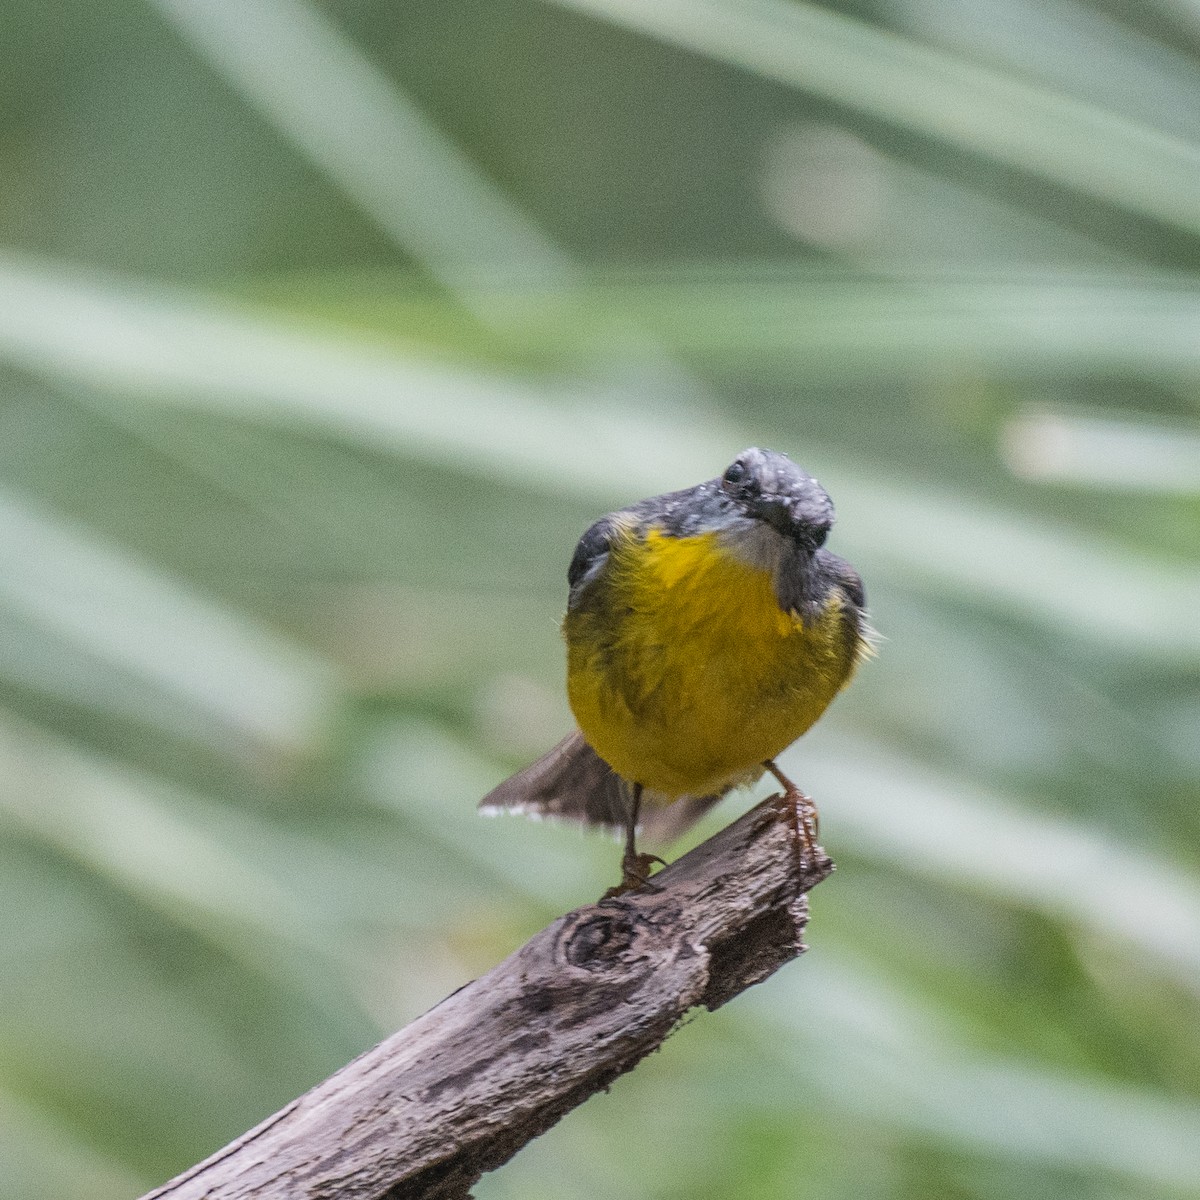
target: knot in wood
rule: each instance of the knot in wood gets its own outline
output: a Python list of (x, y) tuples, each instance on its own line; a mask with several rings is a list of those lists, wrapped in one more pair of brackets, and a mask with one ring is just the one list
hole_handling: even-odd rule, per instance
[(593, 912), (570, 925), (564, 930), (559, 952), (568, 964), (590, 970), (602, 968), (620, 957), (635, 942), (636, 926), (634, 915), (625, 909), (605, 912)]

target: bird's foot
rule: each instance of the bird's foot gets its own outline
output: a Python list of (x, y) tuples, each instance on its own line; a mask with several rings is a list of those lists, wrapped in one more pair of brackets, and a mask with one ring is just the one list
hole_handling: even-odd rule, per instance
[(661, 891), (660, 887), (651, 880), (651, 871), (653, 864), (667, 865), (664, 859), (656, 855), (645, 853), (627, 854), (622, 861), (622, 878), (621, 883), (607, 890), (601, 899), (609, 899), (635, 891), (644, 890), (655, 892)]
[(819, 814), (813, 799), (805, 794), (772, 763), (768, 761), (765, 765), (783, 787), (783, 794), (779, 797), (780, 807), (788, 820), (798, 865), (801, 870), (828, 858), (818, 843), (819, 823)]

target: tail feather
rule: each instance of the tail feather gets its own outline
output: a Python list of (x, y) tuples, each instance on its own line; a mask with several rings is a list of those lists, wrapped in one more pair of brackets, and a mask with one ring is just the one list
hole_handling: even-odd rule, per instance
[(621, 779), (590, 747), (576, 730), (528, 767), (504, 781), (485, 796), (478, 807), (485, 812), (511, 811), (537, 817), (576, 821), (617, 831), (624, 829), (627, 808)]
[(660, 845), (667, 845), (681, 836), (723, 798), (719, 793), (697, 797), (685, 796), (672, 802), (654, 803), (652, 794), (650, 804), (643, 806), (641, 831), (649, 842)]
[[(627, 810), (626, 784), (575, 731), (529, 766), (502, 782), (480, 801), (479, 809), (488, 814), (504, 811), (520, 813), (537, 818), (575, 821), (619, 833), (624, 830)], [(652, 792), (645, 792), (641, 812), (641, 830), (652, 843), (665, 844), (680, 836), (718, 802), (721, 796), (683, 797), (674, 801)]]

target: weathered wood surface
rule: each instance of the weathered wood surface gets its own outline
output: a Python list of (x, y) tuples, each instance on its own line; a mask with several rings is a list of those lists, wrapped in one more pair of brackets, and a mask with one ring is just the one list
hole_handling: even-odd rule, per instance
[(804, 893), (831, 873), (832, 864), (818, 848), (811, 856), (800, 851), (790, 809), (771, 798), (654, 877), (656, 887), (587, 905), (563, 916), (484, 976), (460, 990), (214, 1155), (151, 1193), (142, 1200), (447, 1200), (468, 1197), (471, 1184), (658, 1047), (691, 1007), (716, 1008), (800, 953), (808, 909)]

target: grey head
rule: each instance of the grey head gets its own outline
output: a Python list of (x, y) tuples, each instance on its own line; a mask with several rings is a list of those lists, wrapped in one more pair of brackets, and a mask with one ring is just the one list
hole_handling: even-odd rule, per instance
[(580, 604), (594, 581), (603, 577), (613, 540), (625, 531), (656, 528), (674, 537), (688, 537), (715, 531), (726, 546), (741, 559), (774, 573), (781, 606), (795, 609), (810, 588), (810, 564), (825, 541), (835, 518), (830, 497), (815, 479), (784, 454), (754, 447), (739, 454), (722, 476), (679, 491), (652, 497), (601, 518), (580, 538), (568, 571), (570, 610)]
[(835, 512), (832, 501), (819, 482), (783, 453), (752, 447), (742, 452), (727, 468), (719, 482), (721, 494), (747, 518), (764, 522), (781, 535), (811, 551), (823, 545), (834, 522)]

